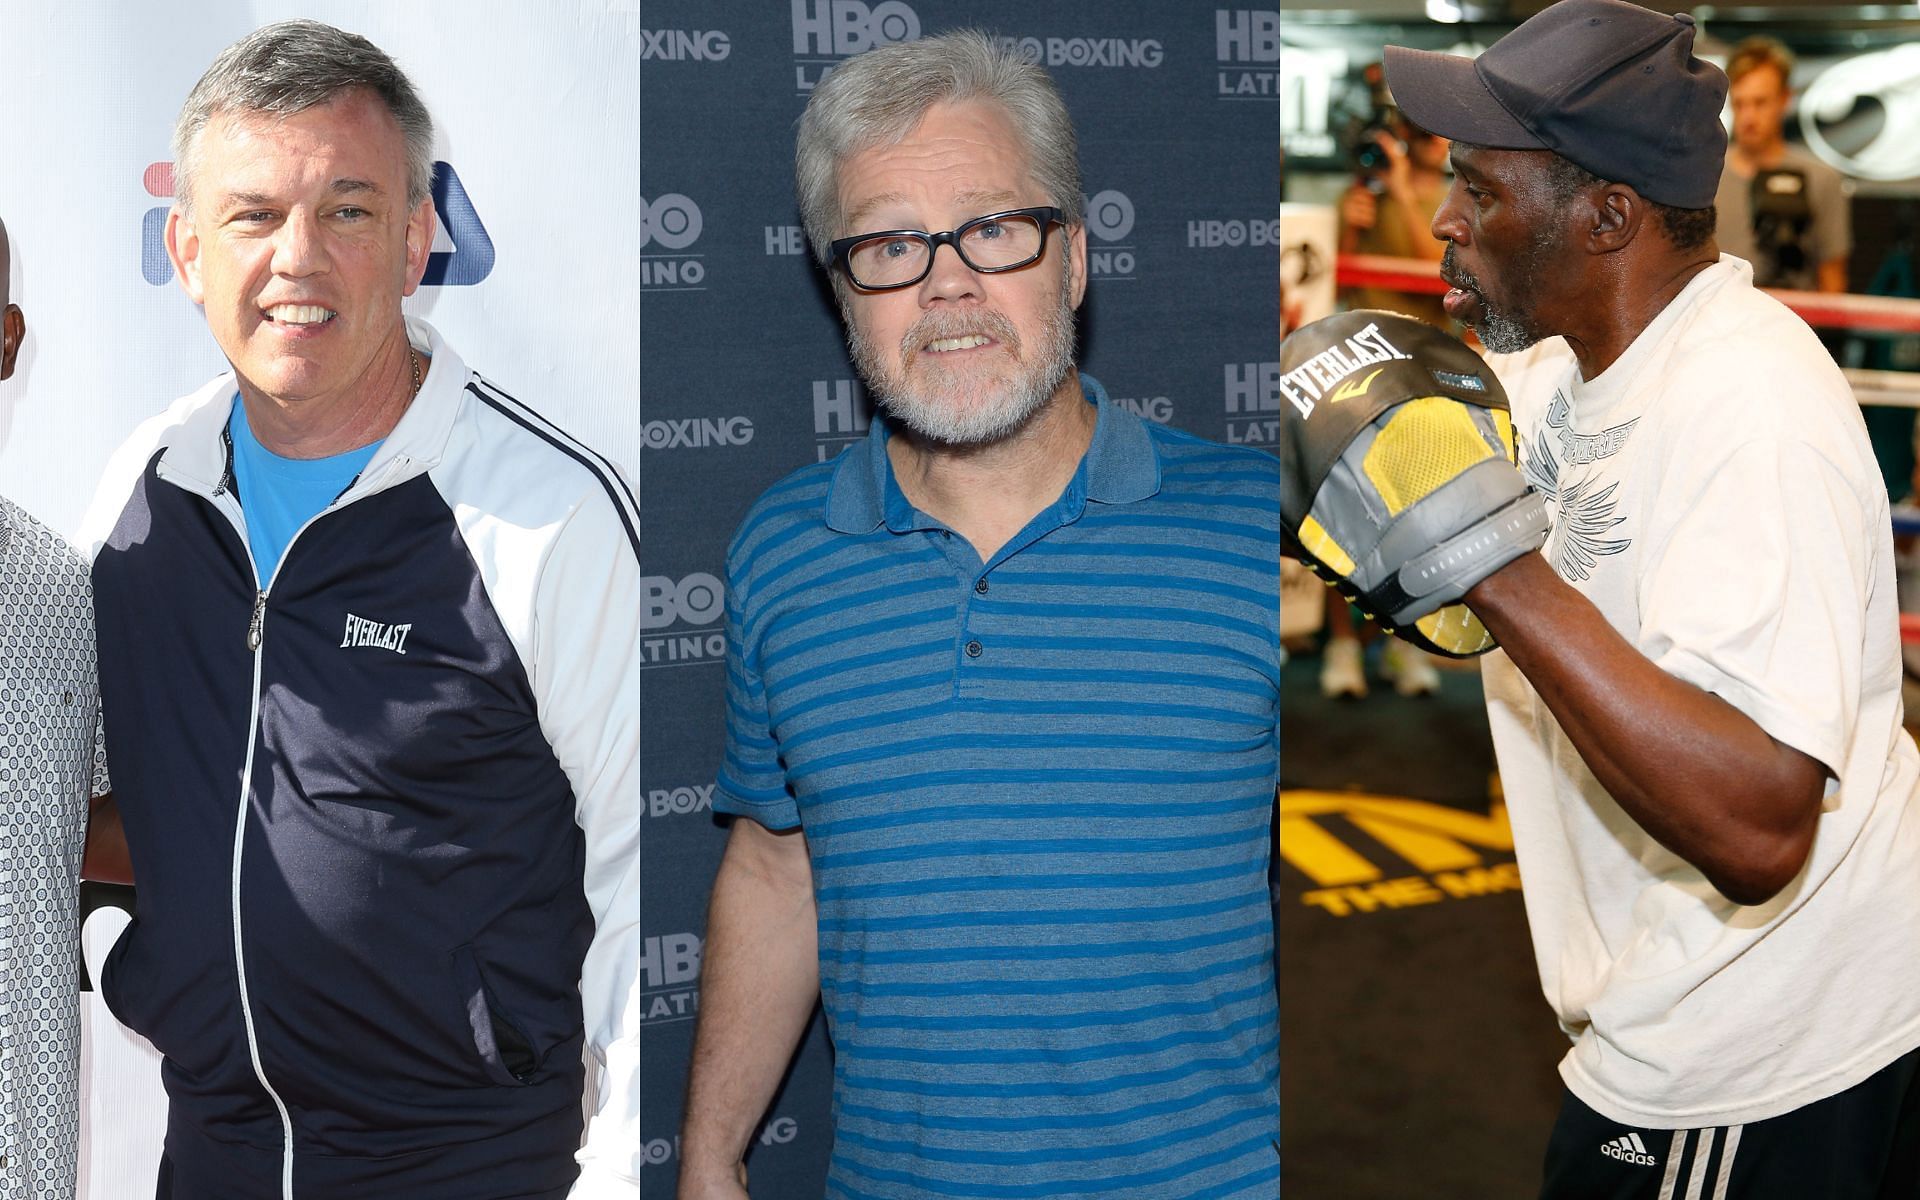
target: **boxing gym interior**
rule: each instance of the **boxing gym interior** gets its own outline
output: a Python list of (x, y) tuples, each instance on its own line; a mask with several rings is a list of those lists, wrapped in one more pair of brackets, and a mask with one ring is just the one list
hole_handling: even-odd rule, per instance
[[(1537, 1194), (1541, 1156), (1561, 1095), (1556, 1065), (1569, 1046), (1541, 994), (1476, 661), (1431, 658), (1385, 635), (1291, 562), (1283, 575), (1283, 746), (1276, 884), (1283, 1046), (1283, 1190), (1289, 1200), (1499, 1199)], [(1920, 45), (1920, 11), (1909, 5), (1645, 6), (1696, 18), (1698, 55), (1723, 67), (1755, 37), (1786, 50), (1784, 110), (1772, 115), (1795, 163), (1814, 161), (1839, 175), (1851, 232), (1836, 241), (1830, 194), (1814, 186), (1819, 168), (1762, 168), (1744, 186), (1743, 235), (1775, 269), (1770, 290), (1816, 330), (1853, 387), (1893, 505), (1909, 731), (1920, 711), (1920, 517), (1915, 494), (1915, 409), (1920, 403)], [(1376, 0), (1322, 7), (1288, 4), (1281, 21), (1283, 193), (1281, 239), (1283, 325), (1290, 329), (1342, 308), (1390, 308), (1452, 327), (1439, 309), (1438, 247), (1410, 241), (1400, 203), (1434, 204), (1449, 182), (1444, 152), (1400, 116), (1378, 66), (1386, 43), (1468, 55), (1488, 46), (1545, 5), (1534, 0)]]

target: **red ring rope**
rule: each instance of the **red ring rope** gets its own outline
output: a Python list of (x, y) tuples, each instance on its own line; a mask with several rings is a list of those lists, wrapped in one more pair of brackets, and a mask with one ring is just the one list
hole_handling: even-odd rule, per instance
[[(1811, 292), (1782, 289), (1765, 289), (1814, 327), (1889, 333), (1920, 333), (1920, 300)], [(1335, 281), (1341, 287), (1370, 287), (1416, 294), (1444, 295), (1449, 286), (1439, 278), (1437, 262), (1376, 255), (1349, 254), (1337, 258)], [(1902, 644), (1920, 644), (1920, 613), (1902, 613), (1898, 621)], [(1895, 516), (1895, 534), (1909, 535), (1920, 532), (1920, 522)]]
[[(1920, 333), (1920, 299), (1893, 298), (1774, 289), (1765, 289), (1814, 327), (1890, 333)], [(1339, 286), (1380, 288), (1418, 294), (1442, 295), (1448, 287), (1438, 276), (1438, 264), (1423, 260), (1374, 255), (1350, 254), (1337, 257), (1335, 280)]]

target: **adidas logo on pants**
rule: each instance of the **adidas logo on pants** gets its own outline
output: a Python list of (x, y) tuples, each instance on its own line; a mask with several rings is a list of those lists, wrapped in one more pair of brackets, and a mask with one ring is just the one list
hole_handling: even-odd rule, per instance
[(1601, 1145), (1601, 1153), (1623, 1162), (1649, 1166), (1656, 1165), (1657, 1160), (1647, 1149), (1636, 1131)]

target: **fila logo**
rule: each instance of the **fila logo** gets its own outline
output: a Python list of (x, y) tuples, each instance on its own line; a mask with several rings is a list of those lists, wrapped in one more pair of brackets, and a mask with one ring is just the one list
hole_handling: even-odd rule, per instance
[(1625, 1163), (1649, 1166), (1657, 1165), (1657, 1160), (1647, 1149), (1636, 1131), (1604, 1143), (1600, 1149), (1602, 1154)]
[(375, 647), (390, 650), (401, 655), (405, 654), (404, 643), (412, 627), (411, 623), (385, 624), (348, 613), (346, 617), (344, 633), (340, 648), (365, 647)]
[[(434, 241), (421, 282), (422, 286), (470, 286), (484, 281), (490, 274), (497, 258), (492, 240), (458, 174), (449, 162), (435, 161), (431, 188), (437, 219)], [(143, 174), (143, 186), (152, 196), (168, 202), (149, 209), (143, 216), (141, 267), (145, 281), (159, 287), (173, 278), (173, 268), (164, 243), (164, 232), (174, 193), (173, 165), (169, 160), (151, 163)], [(647, 212), (642, 204), (643, 243)]]

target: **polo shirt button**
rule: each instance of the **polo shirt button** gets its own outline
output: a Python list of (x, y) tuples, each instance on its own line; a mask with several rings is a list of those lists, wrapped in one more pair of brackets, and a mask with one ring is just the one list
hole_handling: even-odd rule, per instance
[(983, 645), (977, 640), (970, 640), (965, 647), (965, 653), (972, 658), (977, 658), (981, 656), (983, 652)]
[(989, 584), (987, 579), (983, 575), (976, 583), (974, 589), (978, 595), (986, 595), (989, 591)]

